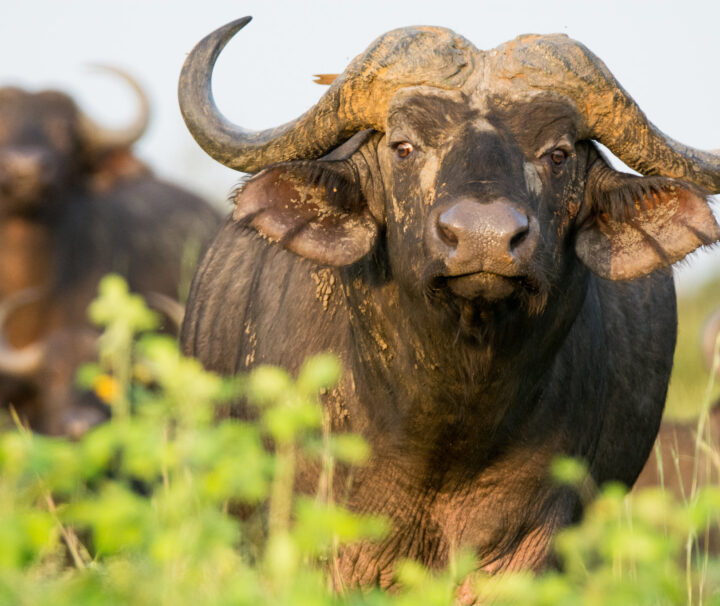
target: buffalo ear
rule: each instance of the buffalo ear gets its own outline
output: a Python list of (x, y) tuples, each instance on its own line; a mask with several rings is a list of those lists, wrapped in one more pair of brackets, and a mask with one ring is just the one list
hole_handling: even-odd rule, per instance
[(615, 171), (599, 160), (589, 173), (585, 202), (590, 209), (590, 218), (576, 236), (575, 251), (585, 265), (602, 278), (614, 280), (628, 280), (644, 276), (657, 269), (671, 265), (699, 247), (716, 242), (720, 237), (720, 229), (709, 206), (704, 192), (693, 186), (677, 180), (661, 177), (640, 177)]
[(344, 161), (334, 162), (315, 161), (281, 164), (264, 170), (248, 180), (234, 195), (235, 209), (233, 217), (236, 221), (245, 222), (267, 238), (304, 257), (323, 264), (338, 266), (348, 265), (360, 259), (372, 249), (376, 241), (379, 229), (366, 204), (351, 168)]

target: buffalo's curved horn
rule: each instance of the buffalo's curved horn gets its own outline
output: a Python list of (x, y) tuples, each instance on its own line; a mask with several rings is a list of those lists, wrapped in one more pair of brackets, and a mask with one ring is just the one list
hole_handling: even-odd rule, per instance
[(150, 117), (150, 104), (145, 92), (135, 79), (126, 72), (118, 68), (104, 65), (91, 65), (93, 69), (110, 73), (116, 75), (129, 84), (136, 95), (138, 100), (139, 110), (131, 123), (122, 128), (114, 129), (101, 126), (88, 117), (85, 113), (80, 112), (80, 127), (81, 137), (90, 150), (102, 150), (127, 148), (140, 139), (147, 129)]
[(145, 294), (145, 298), (149, 306), (165, 315), (172, 322), (175, 327), (179, 334), (185, 314), (185, 307), (178, 301), (168, 296), (156, 291), (152, 291)]
[(578, 109), (584, 121), (580, 138), (593, 138), (604, 144), (626, 164), (644, 175), (657, 174), (680, 179), (693, 183), (713, 192), (720, 192), (720, 156), (683, 145), (663, 133), (650, 122), (635, 102), (616, 80), (604, 63), (582, 44), (563, 35), (522, 36), (499, 47), (497, 54), (488, 56), (495, 62), (493, 73), (517, 86), (554, 92), (567, 97)]
[[(717, 309), (707, 320), (703, 326), (701, 334), (701, 347), (704, 359), (708, 369), (712, 371), (715, 363), (715, 349), (717, 340), (720, 336), (720, 309)], [(720, 375), (720, 368), (715, 368), (715, 371)]]
[(5, 335), (5, 326), (9, 317), (17, 308), (37, 300), (45, 293), (44, 288), (34, 287), (13, 293), (4, 298), (0, 303), (0, 373), (16, 377), (26, 377), (35, 374), (39, 369), (45, 353), (45, 348), (42, 342), (36, 342), (19, 349), (15, 348), (9, 344)]
[(211, 91), (212, 70), (219, 54), (230, 39), (250, 21), (251, 17), (243, 17), (220, 28), (199, 42), (187, 57), (180, 76), (178, 90), (180, 108), (188, 129), (201, 147), (214, 159), (235, 170), (253, 172), (273, 163), (301, 158), (319, 157), (355, 133), (368, 128), (384, 129), (385, 115), (391, 95), (400, 88), (425, 84), (447, 89), (460, 88), (474, 71), (478, 50), (465, 39), (444, 28), (418, 27), (394, 30), (378, 38), (365, 52), (354, 59), (342, 74), (337, 77), (315, 106), (295, 120), (275, 128), (254, 132), (231, 123), (218, 110)]

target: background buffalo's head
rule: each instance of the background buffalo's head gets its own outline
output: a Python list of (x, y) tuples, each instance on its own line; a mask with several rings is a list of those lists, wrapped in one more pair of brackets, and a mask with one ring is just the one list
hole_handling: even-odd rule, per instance
[(145, 132), (149, 117), (149, 106), (146, 96), (135, 81), (121, 70), (102, 68), (119, 76), (130, 84), (137, 94), (141, 110), (129, 126), (118, 130), (105, 128), (93, 122), (81, 111), (70, 97), (58, 91), (28, 92), (15, 87), (0, 88), (0, 214), (33, 212), (60, 192), (80, 185), (80, 179), (89, 172), (97, 174), (115, 153), (124, 152)]

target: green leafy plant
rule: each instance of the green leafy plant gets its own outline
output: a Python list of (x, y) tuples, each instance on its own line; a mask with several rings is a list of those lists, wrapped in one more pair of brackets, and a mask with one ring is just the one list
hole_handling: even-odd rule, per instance
[[(98, 363), (82, 368), (77, 381), (97, 392), (112, 407), (112, 419), (75, 442), (31, 434), (17, 423), (17, 429), (0, 434), (0, 605), (89, 605), (98, 604), (171, 605), (442, 605), (479, 599), (499, 604), (720, 604), (720, 565), (691, 546), (717, 523), (720, 498), (718, 486), (695, 491), (686, 502), (678, 502), (659, 489), (627, 497), (618, 486), (605, 487), (589, 505), (583, 524), (561, 531), (556, 542), (560, 570), (538, 575), (511, 573), (491, 578), (478, 571), (473, 553), (453, 552), (447, 570), (430, 572), (414, 561), (398, 566), (394, 592), (341, 587), (333, 573), (334, 558), (345, 543), (382, 538), (390, 529), (386, 520), (351, 513), (330, 495), (335, 464), (361, 465), (371, 453), (359, 435), (332, 435), (318, 395), (336, 383), (342, 371), (336, 358), (325, 354), (307, 360), (295, 378), (280, 368), (264, 366), (232, 380), (207, 372), (194, 360), (181, 356), (173, 339), (153, 333), (158, 319), (118, 276), (109, 276), (101, 283), (99, 296), (90, 309), (92, 319), (104, 328)], [(316, 494), (299, 496), (292, 491), (300, 459), (315, 458), (321, 472)], [(588, 492), (587, 474), (581, 463), (561, 459), (552, 470), (558, 481)], [(229, 419), (222, 412), (242, 399), (254, 420)]]

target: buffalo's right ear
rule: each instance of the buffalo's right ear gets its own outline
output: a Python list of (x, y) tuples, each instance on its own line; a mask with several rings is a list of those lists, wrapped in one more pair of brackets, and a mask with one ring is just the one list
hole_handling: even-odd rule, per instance
[[(333, 153), (322, 160), (289, 162), (267, 168), (245, 182), (234, 195), (235, 209), (233, 218), (254, 228), (263, 236), (304, 257), (323, 264), (338, 266), (348, 265), (360, 259), (374, 247), (379, 231), (378, 223), (371, 213), (362, 191), (359, 172), (347, 158), (352, 154)], [(352, 152), (365, 140), (367, 136), (354, 143)]]

